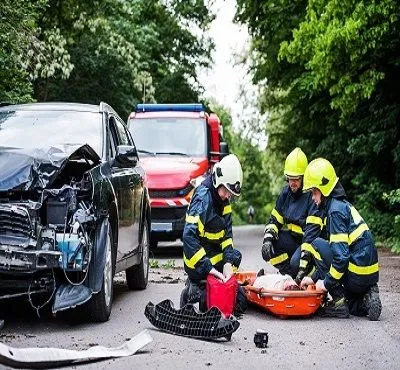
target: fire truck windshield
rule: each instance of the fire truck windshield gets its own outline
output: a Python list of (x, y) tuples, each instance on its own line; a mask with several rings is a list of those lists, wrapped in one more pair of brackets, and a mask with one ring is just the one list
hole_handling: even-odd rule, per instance
[(206, 120), (202, 118), (172, 117), (163, 117), (161, 118), (137, 118), (129, 120), (129, 129), (132, 135), (138, 151), (143, 155), (185, 155), (193, 157), (203, 157), (207, 156), (207, 127)]

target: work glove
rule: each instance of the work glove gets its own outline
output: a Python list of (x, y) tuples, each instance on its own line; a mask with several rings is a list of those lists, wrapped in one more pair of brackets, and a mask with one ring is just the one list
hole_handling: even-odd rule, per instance
[(261, 249), (263, 259), (267, 262), (275, 255), (274, 247), (272, 241), (270, 240), (265, 240), (262, 246), (262, 251)]
[(310, 273), (313, 267), (313, 259), (312, 254), (308, 251), (302, 251), (300, 260), (300, 264), (298, 273), (295, 279), (296, 284), (300, 284), (300, 283), (304, 277)]
[(223, 281), (225, 281), (225, 276), (214, 268), (212, 268), (209, 273), (210, 274), (214, 276), (220, 280)]
[(276, 232), (272, 229), (266, 229), (264, 235), (263, 243), (262, 248), (262, 256), (265, 261), (268, 262), (275, 254), (273, 243), (275, 241), (279, 238)]
[(233, 275), (233, 268), (231, 263), (225, 263), (223, 267), (223, 269), (224, 281), (228, 281)]

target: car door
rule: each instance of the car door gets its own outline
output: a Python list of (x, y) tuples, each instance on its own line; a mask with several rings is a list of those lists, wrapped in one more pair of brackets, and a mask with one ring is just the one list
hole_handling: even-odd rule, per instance
[(135, 206), (136, 193), (139, 191), (137, 189), (140, 185), (140, 176), (135, 170), (135, 166), (131, 165), (123, 165), (115, 160), (119, 145), (133, 145), (130, 137), (127, 133), (123, 123), (115, 116), (111, 115), (109, 118), (110, 141), (111, 147), (110, 153), (113, 158), (111, 169), (111, 179), (117, 198), (119, 223), (117, 260), (120, 261), (133, 255), (138, 250), (139, 240), (139, 215), (137, 215), (138, 210)]

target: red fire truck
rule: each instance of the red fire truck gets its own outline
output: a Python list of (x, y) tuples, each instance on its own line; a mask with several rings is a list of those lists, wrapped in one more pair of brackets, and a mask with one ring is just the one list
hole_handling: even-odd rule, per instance
[(200, 184), (215, 163), (228, 153), (228, 148), (226, 143), (222, 141), (222, 128), (218, 115), (206, 113), (203, 104), (138, 104), (135, 111), (129, 116), (128, 125), (134, 139), (143, 166), (147, 173), (151, 210), (151, 246), (156, 248), (158, 241), (173, 241), (182, 237), (186, 213), (195, 187)]

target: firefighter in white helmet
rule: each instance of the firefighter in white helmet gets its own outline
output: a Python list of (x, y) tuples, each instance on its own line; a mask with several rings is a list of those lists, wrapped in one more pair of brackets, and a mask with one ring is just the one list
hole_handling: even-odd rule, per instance
[(320, 236), (323, 226), (323, 213), (313, 202), (309, 193), (303, 193), (302, 189), (303, 185), (303, 176), (308, 163), (307, 157), (301, 149), (297, 147), (286, 158), (284, 169), (284, 173), (287, 183), (281, 191), (278, 197), (274, 208), (266, 225), (263, 239), (262, 252), (262, 256), (265, 261), (270, 263), (279, 270), (280, 274), (288, 274), (296, 279), (297, 284), (301, 281), (304, 276), (310, 273), (313, 267), (311, 263), (312, 259), (310, 255), (311, 243), (316, 237)]
[[(233, 269), (239, 267), (241, 260), (241, 253), (234, 248), (232, 234), (232, 210), (230, 202), (231, 198), (240, 196), (243, 180), (243, 172), (238, 158), (233, 154), (229, 154), (213, 167), (212, 174), (205, 179), (195, 190), (186, 217), (186, 222), (183, 234), (183, 250), (184, 268), (189, 277), (182, 292), (180, 305), (182, 307), (188, 303), (199, 303), (200, 310), (205, 310), (205, 286), (204, 282), (210, 273), (222, 281), (227, 281), (233, 274)], [(236, 312), (241, 314), (248, 306), (244, 295), (240, 288), (237, 295)]]

